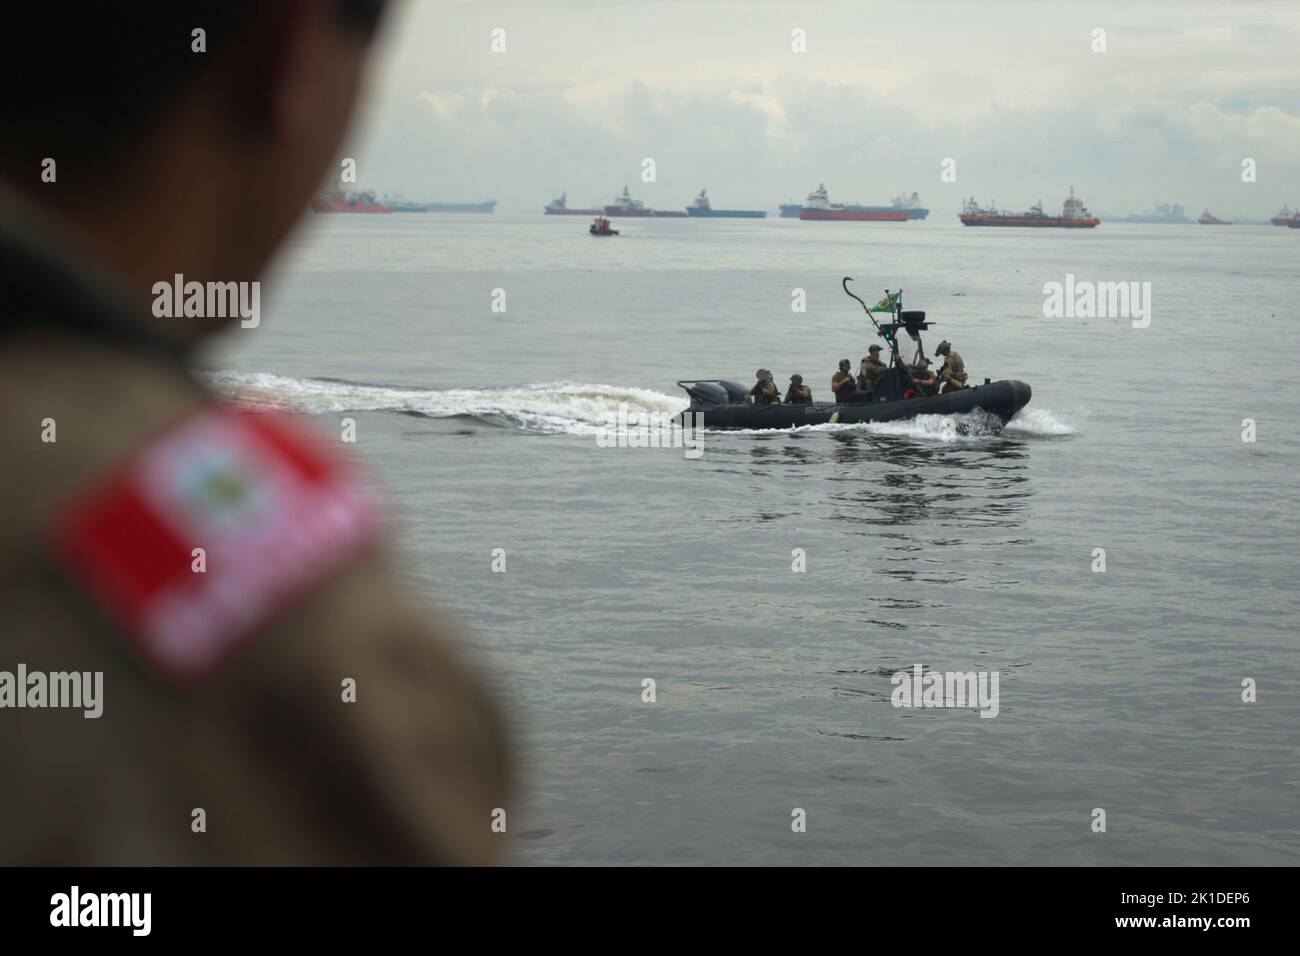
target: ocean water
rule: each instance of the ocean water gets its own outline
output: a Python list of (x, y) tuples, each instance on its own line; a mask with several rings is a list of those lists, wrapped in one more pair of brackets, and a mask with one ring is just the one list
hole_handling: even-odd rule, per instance
[[(582, 216), (310, 216), (265, 287), (261, 327), (235, 331), (203, 360), (216, 387), (308, 414), (328, 433), (355, 417), (358, 442), (346, 447), (387, 491), (402, 533), (395, 543), (414, 588), (447, 618), (507, 705), (519, 758), (521, 798), (508, 814), (518, 864), (1300, 864), (1300, 666), (1297, 662), (1300, 283), (1300, 232), (1274, 228), (1105, 224), (1090, 232), (970, 229), (936, 212), (932, 221), (898, 224), (620, 220), (620, 238), (592, 239)], [(1033, 402), (1003, 430), (980, 418), (705, 435), (697, 460), (677, 449), (600, 447), (597, 427), (617, 409), (674, 413), (687, 405), (675, 379), (717, 375), (750, 384), (754, 368), (771, 367), (781, 385), (796, 371), (825, 399), (837, 360), (864, 356), (872, 329), (839, 284), (846, 274), (864, 299), (897, 289), (935, 323), (927, 344), (950, 338), (974, 380), (1016, 378), (1033, 385)], [(913, 669), (998, 672), (999, 710), (893, 707), (891, 674)], [(1044, 318), (1044, 284), (1076, 280), (1150, 282), (1150, 326), (1120, 318)], [(490, 570), (495, 548), (506, 550), (506, 573)], [(1094, 809), (1105, 809), (1106, 833), (1093, 832)], [(655, 680), (656, 701), (642, 701), (644, 680)]]

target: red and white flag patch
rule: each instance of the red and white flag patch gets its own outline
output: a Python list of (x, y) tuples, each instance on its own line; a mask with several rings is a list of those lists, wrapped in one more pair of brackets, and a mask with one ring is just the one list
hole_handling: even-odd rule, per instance
[(180, 681), (196, 680), (214, 669), (258, 629), (373, 542), (378, 528), (378, 502), (341, 460), (284, 415), (242, 415), (205, 407), (157, 436), (66, 510), (55, 535), (57, 550), (76, 578), (115, 616), (141, 654), (167, 677)]

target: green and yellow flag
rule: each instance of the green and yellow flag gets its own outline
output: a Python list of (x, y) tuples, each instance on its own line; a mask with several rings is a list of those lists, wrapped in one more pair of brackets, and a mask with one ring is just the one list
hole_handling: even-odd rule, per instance
[(873, 312), (894, 313), (901, 293), (887, 293), (886, 296), (867, 311)]

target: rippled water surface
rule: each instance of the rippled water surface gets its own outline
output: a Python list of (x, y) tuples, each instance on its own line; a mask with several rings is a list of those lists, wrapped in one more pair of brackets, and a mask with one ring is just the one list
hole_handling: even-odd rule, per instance
[[(264, 298), (262, 328), (236, 331), (207, 361), (221, 389), (307, 412), (332, 431), (345, 413), (358, 420), (356, 454), (387, 487), (402, 524), (401, 548), (413, 583), (457, 625), (511, 708), (524, 793), (509, 819), (519, 863), (1199, 864), (1300, 862), (1300, 668), (1297, 664), (1297, 448), (1300, 234), (1284, 228), (1104, 225), (1088, 234), (966, 229), (936, 212), (934, 221), (898, 224), (625, 220), (619, 239), (592, 240), (581, 217), (319, 216), (308, 221)], [(1017, 378), (1033, 385), (1033, 403), (1004, 430), (976, 417), (760, 433), (708, 433), (697, 461), (674, 449), (599, 448), (595, 427), (622, 403), (639, 412), (675, 412), (686, 406), (676, 378), (800, 372), (823, 399), (838, 358), (860, 359), (871, 340), (860, 309), (838, 289), (849, 274), (864, 297), (900, 287), (963, 355), (973, 380)], [(1044, 319), (1043, 284), (1078, 279), (1151, 282), (1151, 327), (1115, 319)], [(894, 708), (890, 675), (918, 664), (928, 671), (998, 671), (999, 711)], [(506, 549), (507, 573), (490, 573), (492, 549)], [(1093, 808), (1106, 809), (1107, 833), (1091, 832)], [(792, 809), (806, 810), (807, 833), (791, 832)], [(1258, 682), (1258, 703), (1241, 702), (1244, 679)], [(644, 679), (656, 681), (657, 702), (642, 702)], [(1254, 419), (1258, 441), (1241, 441), (1245, 418)], [(795, 289), (805, 290), (807, 312), (791, 311)], [(1095, 548), (1106, 549), (1106, 572), (1093, 572)], [(504, 290), (506, 312), (492, 312), (494, 290)]]

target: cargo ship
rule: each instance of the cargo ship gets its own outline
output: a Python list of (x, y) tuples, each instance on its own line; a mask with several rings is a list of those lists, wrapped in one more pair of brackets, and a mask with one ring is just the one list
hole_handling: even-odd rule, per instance
[(666, 211), (647, 208), (642, 201), (634, 199), (630, 196), (629, 190), (626, 185), (621, 195), (617, 197), (614, 204), (605, 206), (603, 212), (605, 216), (673, 218), (687, 218), (688, 214), (684, 211)]
[(780, 212), (780, 218), (799, 218), (803, 207), (801, 202), (792, 204), (780, 204), (779, 208)]
[(918, 194), (914, 191), (910, 196), (900, 194), (892, 200), (890, 206), (868, 206), (856, 207), (870, 211), (883, 211), (900, 210), (906, 212), (908, 220), (924, 220), (928, 215), (929, 210), (921, 205)]
[(1270, 222), (1276, 226), (1285, 226), (1292, 225), (1298, 216), (1300, 218), (1300, 210), (1293, 210), (1289, 207), (1284, 205), (1277, 215), (1271, 218)]
[(800, 220), (817, 221), (907, 221), (910, 217), (906, 210), (881, 207), (869, 207), (858, 204), (831, 203), (824, 184), (819, 184), (818, 189), (810, 193), (799, 213)]
[(706, 190), (702, 190), (691, 205), (687, 207), (687, 214), (692, 217), (715, 218), (765, 218), (767, 214), (765, 210), (713, 210), (706, 194)]
[(1214, 216), (1207, 209), (1198, 220), (1199, 224), (1206, 225), (1232, 225), (1231, 221), (1222, 220)]
[(375, 195), (371, 190), (349, 194), (335, 191), (318, 197), (312, 200), (310, 204), (312, 211), (320, 213), (393, 213), (393, 207), (377, 201)]
[(547, 204), (544, 210), (546, 215), (569, 215), (600, 216), (604, 214), (604, 209), (575, 209), (567, 207), (567, 193), (562, 193), (560, 197)]
[(478, 203), (461, 203), (433, 202), (426, 204), (425, 211), (439, 213), (465, 213), (488, 214), (494, 213), (497, 204), (497, 200), (486, 200)]
[(406, 201), (399, 198), (391, 199), (385, 195), (384, 202), (395, 212), (420, 213), (436, 212), (443, 213), (493, 213), (497, 204), (497, 200), (489, 200), (478, 203), (450, 203), (440, 202), (422, 203)]
[(1044, 212), (1041, 200), (1025, 213), (1012, 213), (996, 210), (992, 205), (987, 209), (981, 208), (973, 197), (964, 203), (963, 211), (959, 217), (963, 225), (1047, 228), (1095, 228), (1101, 220), (1091, 215), (1080, 199), (1076, 198), (1072, 186), (1069, 195), (1064, 201), (1062, 213), (1059, 217)]

